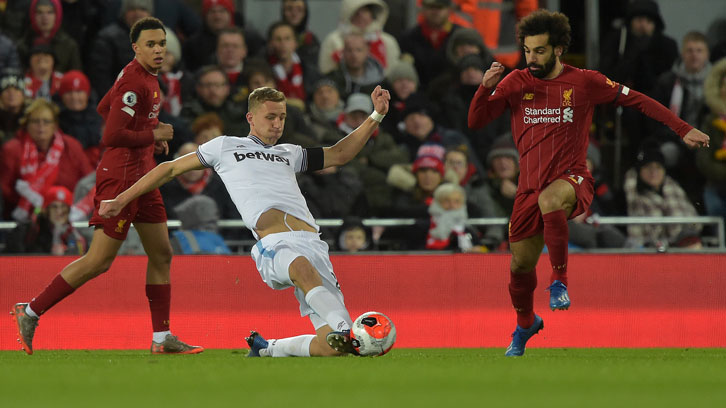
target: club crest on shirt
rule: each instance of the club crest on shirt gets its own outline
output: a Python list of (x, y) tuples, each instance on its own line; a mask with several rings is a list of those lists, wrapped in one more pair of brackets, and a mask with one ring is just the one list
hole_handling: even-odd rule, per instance
[(132, 91), (127, 91), (127, 92), (123, 94), (122, 99), (123, 103), (128, 106), (130, 107), (134, 106), (137, 102), (137, 95)]
[(573, 88), (571, 88), (564, 91), (563, 90), (562, 99), (562, 106), (565, 107), (571, 107), (572, 105), (572, 100)]

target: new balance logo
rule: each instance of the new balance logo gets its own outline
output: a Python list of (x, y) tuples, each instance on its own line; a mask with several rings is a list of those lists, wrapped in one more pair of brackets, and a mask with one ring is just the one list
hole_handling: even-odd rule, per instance
[(568, 122), (572, 123), (573, 121), (573, 117), (574, 113), (572, 108), (570, 107), (568, 107), (563, 110), (563, 124), (564, 122)]
[(246, 159), (252, 159), (263, 160), (273, 162), (280, 162), (284, 163), (289, 166), (290, 164), (289, 159), (271, 153), (255, 152), (241, 153), (235, 152), (234, 156), (237, 162), (240, 162)]

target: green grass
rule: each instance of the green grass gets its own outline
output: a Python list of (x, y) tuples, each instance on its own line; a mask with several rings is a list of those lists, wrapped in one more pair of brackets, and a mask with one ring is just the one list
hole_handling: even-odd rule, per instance
[(669, 407), (724, 406), (726, 399), (726, 349), (530, 349), (523, 358), (503, 358), (503, 349), (394, 349), (389, 355), (379, 358), (321, 358), (247, 359), (244, 351), (210, 350), (195, 356), (150, 356), (147, 351), (37, 351), (32, 357), (20, 352), (0, 352), (0, 407), (275, 407), (294, 408), (311, 406), (322, 407), (517, 407)]

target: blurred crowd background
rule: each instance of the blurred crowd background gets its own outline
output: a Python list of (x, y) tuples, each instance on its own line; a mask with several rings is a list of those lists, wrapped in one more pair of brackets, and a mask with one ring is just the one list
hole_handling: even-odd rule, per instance
[[(284, 91), (288, 99), (288, 118), (281, 142), (311, 147), (332, 144), (361, 124), (373, 109), (369, 93), (379, 84), (392, 91), (391, 108), (376, 133), (351, 164), (299, 176), (300, 187), (315, 218), (344, 220), (342, 227), (323, 228), (323, 238), (339, 251), (380, 250), (448, 250), (468, 252), (508, 251), (507, 225), (471, 226), (468, 218), (507, 218), (511, 213), (518, 177), (518, 153), (511, 138), (509, 117), (503, 117), (482, 129), (467, 128), (468, 106), (487, 68), (496, 60), (511, 70), (526, 67), (515, 36), (516, 21), (541, 6), (567, 13), (573, 28), (573, 43), (564, 61), (580, 68), (598, 69), (612, 79), (651, 96), (711, 137), (711, 148), (689, 150), (672, 131), (635, 111), (599, 106), (591, 131), (587, 163), (596, 181), (595, 198), (589, 212), (569, 222), (572, 248), (698, 248), (714, 245), (712, 228), (696, 224), (611, 226), (598, 222), (603, 216), (726, 216), (726, 5), (717, 0), (695, 2), (707, 6), (676, 21), (678, 37), (668, 36), (664, 7), (672, 15), (681, 5), (650, 0), (608, 1), (464, 0), (0, 0), (0, 140), (2, 144), (0, 218), (16, 226), (0, 230), (4, 253), (81, 254), (87, 249), (89, 234), (71, 223), (88, 219), (93, 209), (95, 168), (104, 149), (101, 139), (104, 125), (95, 107), (133, 55), (128, 29), (141, 17), (156, 16), (167, 26), (167, 53), (159, 79), (164, 99), (160, 121), (172, 124), (175, 131), (169, 154), (157, 156), (159, 163), (195, 151), (197, 146), (219, 135), (247, 136), (249, 129), (245, 116), (249, 92), (265, 85)], [(255, 241), (243, 227), (219, 229), (219, 220), (239, 220), (239, 215), (217, 174), (210, 169), (186, 173), (161, 188), (169, 219), (182, 221), (171, 233), (175, 253), (243, 253)], [(414, 225), (367, 228), (363, 219), (414, 218)], [(132, 234), (121, 253), (137, 253), (143, 250)]]

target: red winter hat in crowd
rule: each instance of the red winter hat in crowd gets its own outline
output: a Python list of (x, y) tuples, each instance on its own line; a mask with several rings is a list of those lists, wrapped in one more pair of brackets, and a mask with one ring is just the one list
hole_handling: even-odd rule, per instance
[(89, 80), (83, 72), (76, 70), (72, 70), (65, 73), (62, 78), (60, 84), (58, 92), (59, 96), (63, 96), (66, 92), (77, 91), (83, 91), (89, 94), (90, 92), (90, 84)]
[(443, 178), (444, 174), (444, 165), (443, 161), (433, 156), (420, 156), (414, 161), (413, 166), (413, 173), (415, 173), (420, 169), (427, 168), (431, 168), (436, 170), (440, 173)]
[(234, 3), (230, 0), (203, 0), (202, 5), (202, 12), (205, 17), (211, 7), (219, 5), (227, 9), (230, 14), (234, 14), (235, 10)]
[(51, 203), (56, 201), (60, 201), (66, 204), (70, 207), (73, 203), (73, 196), (71, 192), (65, 187), (61, 186), (53, 186), (46, 190), (44, 195), (43, 208), (47, 208)]

